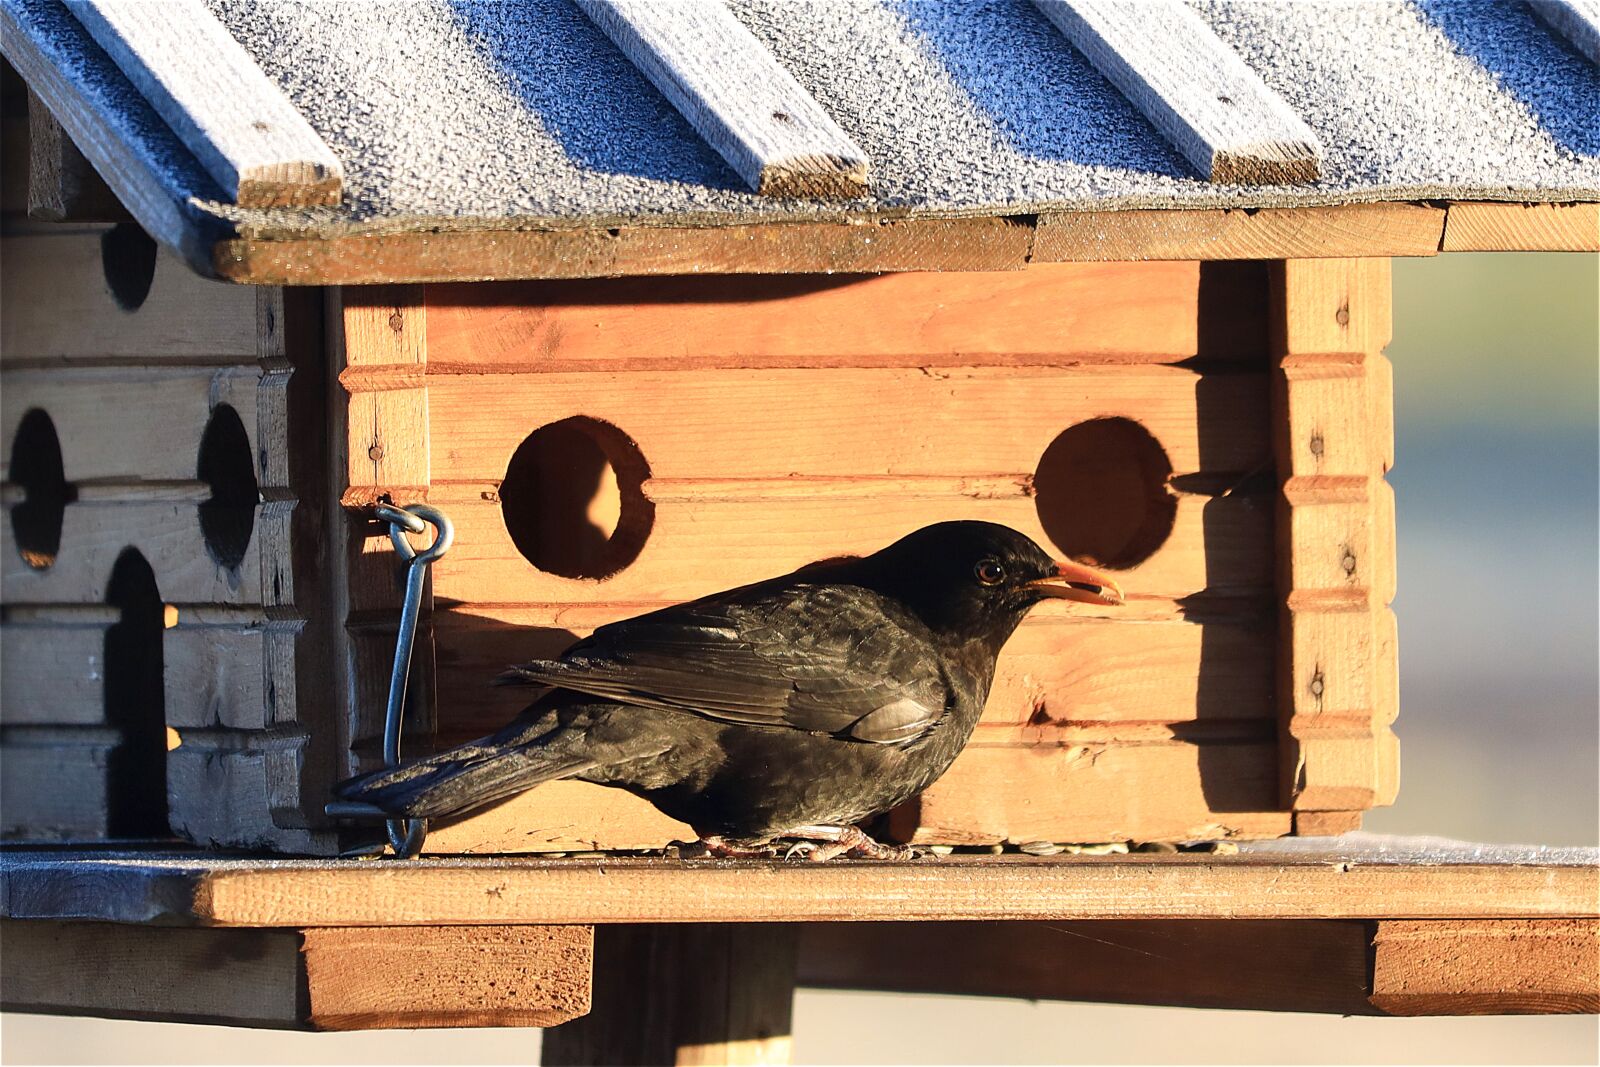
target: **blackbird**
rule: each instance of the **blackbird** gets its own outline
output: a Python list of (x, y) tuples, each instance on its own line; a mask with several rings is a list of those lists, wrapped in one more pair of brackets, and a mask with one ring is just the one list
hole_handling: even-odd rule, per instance
[(798, 839), (813, 858), (899, 855), (869, 838), (855, 824), (917, 795), (945, 771), (968, 740), (986, 701), (1001, 648), (1031, 608), (1045, 598), (1116, 604), (1123, 597), (1114, 579), (1077, 564), (1057, 563), (1024, 534), (992, 523), (961, 521), (925, 526), (872, 555), (823, 561), (795, 572), (601, 627), (554, 660), (537, 660), (506, 672), (500, 683), (551, 687), (499, 733), (340, 784), (337, 793), (401, 817), (436, 817), (457, 813), (556, 779), (571, 778), (624, 788), (696, 830), (702, 851), (718, 855), (760, 854), (776, 838)]

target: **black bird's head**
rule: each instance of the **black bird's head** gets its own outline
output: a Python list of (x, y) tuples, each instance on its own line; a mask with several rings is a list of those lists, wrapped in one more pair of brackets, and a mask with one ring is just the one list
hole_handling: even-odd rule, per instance
[(906, 603), (932, 630), (959, 641), (987, 638), (997, 652), (1031, 608), (1044, 599), (1057, 598), (1102, 605), (1122, 603), (1121, 587), (1109, 576), (1079, 564), (1057, 562), (1028, 537), (1008, 527), (980, 521), (951, 521), (928, 526), (861, 560), (867, 584)]

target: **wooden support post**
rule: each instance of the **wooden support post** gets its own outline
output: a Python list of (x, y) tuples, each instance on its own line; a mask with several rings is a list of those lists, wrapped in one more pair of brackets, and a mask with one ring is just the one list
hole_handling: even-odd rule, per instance
[[(1390, 273), (1387, 259), (1286, 261), (1274, 271), (1277, 375), (1273, 379), (1275, 446), (1279, 483), (1279, 592), (1282, 617), (1279, 676), (1283, 802), (1297, 812), (1351, 812), (1391, 803), (1398, 787), (1398, 746), (1391, 727), (1398, 710), (1395, 621), (1389, 606), (1395, 587), (1393, 492), (1383, 478), (1393, 463), (1392, 370), (1382, 351), (1390, 337)], [(1338, 825), (1338, 820), (1312, 819), (1311, 824)]]
[[(335, 325), (332, 438), (341, 455), (335, 459), (335, 495), (347, 509), (347, 537), (340, 580), (347, 596), (337, 611), (347, 630), (346, 744), (350, 753), (346, 774), (373, 769), (377, 764), (401, 595), (396, 560), (384, 525), (363, 521), (363, 511), (381, 498), (402, 505), (425, 499), (430, 478), (428, 391), (423, 378), (427, 356), (422, 286), (377, 286), (334, 290), (329, 318)], [(424, 616), (415, 640), (407, 732), (413, 738), (433, 733), (431, 591), (424, 596)]]
[(1, 923), (4, 1010), (293, 1029), (329, 1030), (493, 1026), (554, 1026), (588, 1010), (592, 952), (592, 926), (488, 926), (230, 929), (149, 927), (109, 923), (10, 921)]
[(548, 1065), (653, 1064), (703, 1065), (788, 1063), (799, 929), (793, 924), (726, 924), (599, 927), (595, 948), (596, 986), (591, 1014), (545, 1034), (541, 1060)]

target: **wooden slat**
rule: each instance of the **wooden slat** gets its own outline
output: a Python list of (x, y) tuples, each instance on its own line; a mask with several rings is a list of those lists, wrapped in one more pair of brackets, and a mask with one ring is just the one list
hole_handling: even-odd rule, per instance
[(582, 9), (754, 191), (769, 196), (849, 198), (865, 196), (868, 190), (868, 161), (865, 154), (720, 0), (689, 0), (664, 7), (646, 0), (578, 0)]
[(157, 5), (130, 0), (68, 0), (68, 8), (224, 190), (230, 200), (244, 207), (302, 207), (339, 203), (343, 172), (335, 155), (238, 42), (200, 0), (165, 0)]
[(1371, 1004), (1385, 1014), (1406, 1016), (1589, 1013), (1600, 1011), (1600, 923), (1591, 918), (1535, 920), (1473, 920), (1450, 922), (1390, 921), (1379, 923), (1375, 938)]
[[(847, 512), (837, 497), (739, 501), (676, 501), (656, 506), (650, 534), (637, 560), (602, 582), (567, 578), (538, 570), (515, 548), (498, 502), (472, 499), (481, 495), (434, 490), (429, 499), (447, 510), (457, 525), (457, 545), (432, 568), (436, 597), (472, 603), (660, 604), (684, 600), (780, 574), (825, 557), (873, 552), (914, 530), (937, 521), (969, 519), (1004, 523), (1049, 547), (1034, 501), (1022, 495), (990, 499), (957, 494), (853, 499)], [(1175, 599), (1201, 592), (1254, 595), (1272, 587), (1272, 517), (1265, 499), (1236, 496), (1227, 498), (1180, 497), (1171, 535), (1154, 555), (1127, 573), (1121, 582), (1130, 596)], [(1111, 609), (1073, 605), (1069, 612), (1116, 619)], [(1044, 606), (1042, 614), (1068, 613), (1060, 604)]]
[(583, 1014), (588, 1009), (593, 935), (587, 926), (521, 926), (418, 928), (212, 930), (151, 928), (117, 924), (8, 921), (2, 924), (5, 1010), (290, 1029), (333, 1030), (491, 1026), (551, 1026)]
[(448, 820), (431, 822), (424, 853), (434, 855), (582, 852), (601, 850), (635, 850), (659, 848), (676, 841), (687, 842), (697, 838), (693, 829), (662, 814), (650, 802), (620, 790), (578, 781), (569, 780), (551, 782), (497, 804)]
[[(50, 417), (61, 445), (64, 474), (68, 482), (79, 484), (79, 500), (140, 499), (142, 489), (180, 499), (198, 489), (200, 501), (209, 497), (210, 489), (196, 479), (198, 452), (204, 429), (216, 405), (233, 406), (244, 426), (252, 461), (260, 452), (257, 419), (259, 368), (166, 367), (159, 365), (94, 368), (34, 368), (6, 373), (0, 412), (0, 461), (9, 469), (18, 425), (26, 412), (39, 407)], [(267, 472), (256, 470), (259, 483)]]
[[(1203, 736), (1221, 726), (1276, 721), (1273, 683), (1275, 628), (1262, 617), (1213, 617), (1200, 622), (1178, 619), (1129, 621), (1041, 610), (1025, 621), (1004, 649), (976, 739), (986, 741), (1060, 738), (1072, 732), (1141, 739)], [(642, 612), (640, 605), (450, 605), (435, 613), (441, 733), (451, 738), (477, 736), (502, 726), (528, 702), (530, 691), (486, 684), (509, 664), (556, 655), (600, 624)]]
[(249, 284), (308, 285), (544, 278), (588, 278), (626, 275), (776, 273), (846, 273), (925, 270), (1018, 270), (1026, 266), (1033, 241), (1032, 218), (873, 219), (856, 222), (794, 222), (708, 227), (619, 226), (554, 230), (470, 231), (292, 239), (244, 237), (220, 241), (212, 248), (210, 270), (226, 280)]
[(1345, 1015), (1444, 1015), (1594, 1012), (1600, 1001), (1600, 923), (1591, 918), (1471, 921), (1270, 920), (940, 924), (937, 939), (912, 923), (816, 924), (805, 927), (801, 940), (800, 975), (803, 984), (845, 988), (1238, 1009), (1324, 1012)]
[(802, 928), (799, 977), (804, 986), (1210, 1008), (1367, 1014), (1373, 924), (1358, 920), (1103, 921), (1057, 923), (993, 922), (942, 923), (935, 929), (904, 923), (809, 924)]
[(1443, 208), (1406, 202), (1247, 210), (1143, 210), (1044, 214), (1040, 217), (1034, 251), (1034, 262), (1148, 260), (1244, 260), (1346, 257), (1386, 255), (1431, 256), (1438, 254), (1447, 214)]
[(1593, 64), (1600, 65), (1600, 3), (1595, 0), (1530, 0), (1530, 5), (1536, 14)]
[(5, 267), (0, 276), (0, 363), (9, 368), (20, 363), (135, 362), (142, 366), (189, 362), (208, 364), (253, 363), (256, 357), (255, 294), (250, 289), (216, 283), (195, 276), (179, 259), (164, 251), (157, 254), (148, 296), (132, 313), (118, 306), (107, 286), (101, 240), (106, 229), (72, 227), (55, 234), (4, 236), (0, 241)]
[(126, 547), (137, 548), (153, 568), (161, 594), (171, 602), (249, 604), (261, 602), (260, 553), (248, 548), (238, 567), (231, 570), (215, 560), (207, 547), (194, 504), (142, 503), (105, 507), (79, 502), (65, 507), (60, 550), (52, 567), (37, 571), (25, 563), (15, 544), (10, 522), (0, 523), (0, 585), (9, 601), (20, 603), (103, 603), (114, 563)]
[(980, 844), (1039, 841), (1179, 841), (1200, 839), (1277, 837), (1291, 832), (1290, 814), (1277, 808), (1278, 765), (1276, 743), (1086, 743), (1030, 746), (969, 744), (947, 773), (916, 798), (890, 814), (893, 837), (918, 843)]
[[(431, 465), (433, 482), (500, 481), (517, 446), (538, 427), (578, 414), (610, 422), (638, 444), (654, 479), (779, 479), (865, 476), (1005, 478), (1033, 473), (1051, 442), (1066, 428), (1089, 419), (1120, 415), (1138, 422), (1161, 443), (1175, 472), (1252, 472), (1269, 455), (1266, 376), (1247, 373), (1199, 376), (1187, 368), (1105, 366), (1074, 368), (968, 368), (930, 374), (914, 369), (712, 371), (636, 373), (623, 378), (602, 374), (428, 376), (429, 421), (444, 434)], [(729, 447), (727, 433), (739, 427), (738, 448)]]
[(1244, 843), (1233, 857), (1186, 854), (1048, 858), (953, 856), (908, 861), (827, 863), (629, 858), (579, 859), (489, 858), (426, 859), (404, 864), (301, 860), (228, 859), (198, 854), (166, 858), (132, 855), (97, 860), (89, 853), (9, 851), (0, 855), (6, 917), (184, 922), (228, 926), (506, 925), (538, 918), (541, 923), (1144, 918), (1593, 918), (1600, 906), (1600, 858), (1594, 849), (1541, 849), (1408, 841), (1358, 835), (1350, 841)]
[(127, 222), (132, 218), (50, 113), (43, 101), (30, 91), (28, 95), (29, 161), (27, 188), (29, 217), (49, 222)]
[(539, 373), (825, 367), (1069, 366), (1086, 362), (1171, 363), (1195, 357), (1246, 362), (1261, 359), (1265, 336), (1265, 274), (1217, 269), (1191, 261), (1147, 264), (1036, 264), (1021, 272), (987, 273), (939, 272), (794, 278), (753, 275), (720, 278), (618, 279), (429, 286), (426, 291), (429, 373)]
[[(307, 285), (615, 277), (624, 275), (1018, 270), (1032, 261), (1222, 260), (1437, 255), (1447, 212), (1443, 206), (1380, 202), (1291, 208), (1134, 210), (1117, 212), (1050, 212), (1034, 216), (799, 222), (697, 227), (616, 225), (556, 230), (430, 232), (321, 238), (252, 235), (217, 242), (207, 269), (232, 282), (277, 285)], [(1550, 215), (1562, 213), (1563, 205), (1537, 204), (1520, 216), (1504, 247), (1541, 248)], [(1573, 240), (1564, 224), (1552, 243), (1564, 250)]]
[(0, 707), (0, 723), (7, 725), (98, 725), (105, 721), (105, 648), (107, 627), (118, 619), (117, 609), (108, 607), (92, 610), (95, 616), (79, 619), (63, 618), (56, 622), (23, 623), (8, 616), (0, 624)]
[(595, 979), (592, 1012), (543, 1036), (541, 1063), (565, 1066), (610, 1064), (675, 1064), (685, 1067), (720, 1065), (776, 1065), (788, 1063), (799, 929), (791, 925), (725, 923), (670, 926), (604, 926), (595, 931)]
[(1036, 5), (1108, 80), (1211, 182), (1252, 185), (1315, 181), (1321, 174), (1322, 147), (1309, 127), (1181, 0), (1035, 0)]
[(112, 751), (122, 740), (120, 731), (108, 728), (87, 729), (82, 726), (63, 729), (6, 726), (0, 733), (0, 836), (42, 840), (66, 838), (84, 840), (103, 839), (109, 832), (111, 800), (108, 779), (108, 766)]
[(1550, 204), (1522, 204), (1479, 202), (1457, 202), (1449, 205), (1441, 248), (1445, 252), (1478, 251), (1551, 251), (1600, 252), (1600, 203)]

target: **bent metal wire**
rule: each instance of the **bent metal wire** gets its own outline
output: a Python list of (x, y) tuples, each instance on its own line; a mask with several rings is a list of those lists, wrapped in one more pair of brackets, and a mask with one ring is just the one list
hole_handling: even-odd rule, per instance
[[(383, 740), (383, 758), (386, 769), (399, 766), (402, 721), (416, 629), (429, 566), (445, 554), (452, 545), (454, 534), (453, 522), (439, 509), (427, 504), (414, 504), (403, 507), (380, 503), (374, 507), (375, 517), (389, 524), (390, 536), (396, 552), (407, 565), (404, 594), (386, 707)], [(426, 819), (385, 819), (390, 845), (398, 858), (412, 858), (420, 853), (427, 831)], [(377, 809), (366, 804), (334, 803), (326, 806), (328, 815), (354, 817), (383, 814)], [(430, 546), (420, 551), (411, 546), (407, 534), (423, 534), (430, 524), (438, 531)]]

